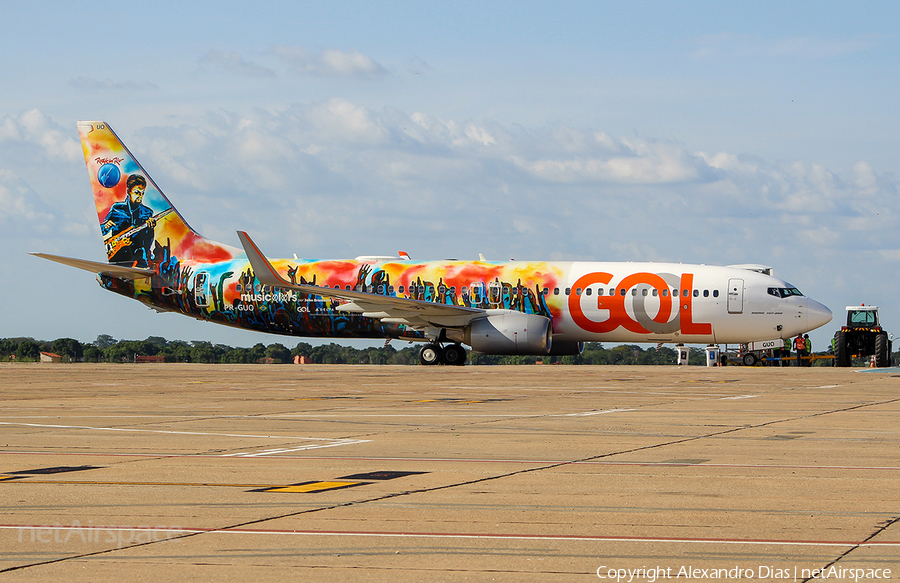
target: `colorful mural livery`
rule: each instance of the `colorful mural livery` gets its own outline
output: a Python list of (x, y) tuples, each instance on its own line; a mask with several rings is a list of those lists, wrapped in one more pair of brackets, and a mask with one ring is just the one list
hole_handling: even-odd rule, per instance
[(724, 267), (658, 263), (566, 262), (546, 261), (412, 261), (404, 254), (397, 257), (359, 257), (352, 260), (268, 259), (246, 233), (238, 232), (241, 248), (208, 240), (194, 230), (105, 122), (79, 122), (78, 126), (108, 261), (104, 263), (43, 254), (36, 255), (96, 273), (103, 288), (138, 300), (158, 310), (177, 312), (202, 320), (265, 332), (306, 337), (399, 339), (423, 342), (420, 358), (425, 364), (463, 364), (466, 354), (463, 343), (476, 351), (497, 354), (572, 354), (580, 352), (585, 341), (677, 343), (733, 343), (793, 336), (827, 323), (832, 316), (828, 308), (801, 294), (795, 287), (771, 275), (771, 269), (756, 265)]

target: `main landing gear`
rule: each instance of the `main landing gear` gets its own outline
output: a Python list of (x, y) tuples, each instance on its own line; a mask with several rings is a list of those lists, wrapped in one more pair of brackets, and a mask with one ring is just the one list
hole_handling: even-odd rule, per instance
[(419, 356), (420, 364), (425, 365), (436, 365), (441, 364), (459, 366), (464, 365), (467, 357), (465, 349), (459, 344), (451, 344), (445, 347), (441, 347), (441, 345), (436, 343), (429, 343), (421, 347), (419, 351)]

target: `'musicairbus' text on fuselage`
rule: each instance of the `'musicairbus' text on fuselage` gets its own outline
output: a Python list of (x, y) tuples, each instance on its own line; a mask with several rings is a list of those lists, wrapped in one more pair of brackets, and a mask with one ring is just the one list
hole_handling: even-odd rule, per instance
[(354, 338), (396, 338), (426, 342), (422, 362), (460, 363), (466, 358), (460, 343), (480, 352), (499, 354), (575, 354), (588, 341), (674, 343), (740, 343), (796, 336), (829, 322), (832, 312), (760, 266), (727, 267), (685, 264), (534, 261), (412, 261), (405, 257), (365, 257), (349, 260), (267, 259), (246, 233), (240, 232), (241, 249), (207, 240), (193, 230), (105, 122), (78, 122), (79, 129), (109, 263), (37, 255), (97, 273), (104, 288), (139, 300), (159, 310), (177, 312), (204, 320), (271, 333), (305, 337)]

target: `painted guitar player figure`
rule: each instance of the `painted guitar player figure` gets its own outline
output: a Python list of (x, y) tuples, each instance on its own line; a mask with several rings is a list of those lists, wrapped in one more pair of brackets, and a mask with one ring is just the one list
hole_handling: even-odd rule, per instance
[(127, 194), (124, 201), (112, 205), (101, 227), (106, 241), (109, 261), (113, 263), (122, 263), (143, 268), (147, 268), (154, 237), (154, 228), (157, 220), (153, 215), (153, 211), (142, 203), (147, 180), (139, 174), (132, 174), (127, 179), (126, 188)]

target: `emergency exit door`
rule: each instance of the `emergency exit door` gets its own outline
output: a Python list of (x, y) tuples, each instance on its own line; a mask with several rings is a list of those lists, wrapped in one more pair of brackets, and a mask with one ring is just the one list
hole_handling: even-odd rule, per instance
[(194, 299), (197, 307), (209, 307), (209, 273), (205, 271), (201, 271), (196, 274), (194, 281)]
[(733, 278), (728, 280), (727, 305), (727, 309), (728, 313), (742, 313), (743, 309), (743, 279)]

